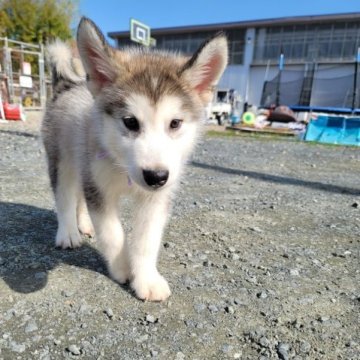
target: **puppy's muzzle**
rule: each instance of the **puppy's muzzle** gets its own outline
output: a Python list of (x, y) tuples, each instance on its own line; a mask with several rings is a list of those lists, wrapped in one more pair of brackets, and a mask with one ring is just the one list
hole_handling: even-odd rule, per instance
[(143, 176), (145, 181), (147, 185), (155, 189), (160, 187), (164, 185), (167, 181), (169, 176), (169, 171), (167, 170), (150, 170), (144, 169), (143, 172)]

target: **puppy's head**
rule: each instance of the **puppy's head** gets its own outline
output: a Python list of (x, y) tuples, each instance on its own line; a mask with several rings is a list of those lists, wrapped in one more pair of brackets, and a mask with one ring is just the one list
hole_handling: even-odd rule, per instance
[(205, 42), (191, 58), (163, 52), (150, 51), (143, 49), (115, 50), (107, 44), (101, 32), (91, 20), (83, 18), (80, 23), (77, 36), (79, 52), (87, 75), (88, 87), (95, 100), (95, 119), (101, 143), (117, 164), (126, 170), (130, 179), (146, 190), (153, 190), (166, 187), (174, 183), (178, 179), (182, 166), (186, 160), (195, 142), (199, 127), (203, 118), (204, 108), (212, 98), (212, 90), (220, 78), (227, 64), (227, 41), (224, 35), (220, 34)]

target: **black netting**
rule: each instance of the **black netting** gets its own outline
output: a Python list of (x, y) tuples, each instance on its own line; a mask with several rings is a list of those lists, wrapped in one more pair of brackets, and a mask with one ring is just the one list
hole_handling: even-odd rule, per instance
[(304, 79), (302, 78), (297, 80), (281, 83), (280, 90), (280, 104), (288, 104), (288, 106), (299, 104), (301, 94), (302, 86)]
[(315, 77), (313, 83), (310, 106), (325, 107), (352, 108), (354, 81), (354, 74), (335, 78), (327, 78), (327, 79)]
[(275, 105), (281, 105), (294, 106), (298, 105), (315, 107), (360, 108), (360, 68), (357, 75), (357, 89), (354, 93), (354, 82), (355, 70), (346, 75), (334, 77), (329, 77), (333, 74), (330, 70), (336, 70), (336, 66), (331, 69), (319, 69), (306, 72), (304, 71), (284, 71), (278, 74), (271, 80), (264, 83), (263, 91), (261, 101), (261, 106), (268, 107)]
[(287, 105), (294, 105), (299, 104), (303, 84), (304, 80), (304, 71), (283, 71), (283, 72), (270, 81), (266, 81), (264, 84), (263, 92), (261, 101), (261, 105), (267, 107), (280, 104)]
[(273, 80), (264, 82), (263, 90), (262, 94), (261, 103), (260, 105), (264, 107), (269, 107), (272, 105), (276, 104), (277, 90), (277, 86), (279, 79), (279, 75), (277, 75)]

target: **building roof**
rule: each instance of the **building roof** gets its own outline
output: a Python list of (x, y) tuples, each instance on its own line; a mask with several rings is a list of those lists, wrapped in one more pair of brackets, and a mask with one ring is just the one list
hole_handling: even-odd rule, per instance
[[(290, 17), (285, 17), (266, 19), (234, 22), (210, 24), (173, 27), (151, 29), (151, 33), (153, 36), (160, 35), (188, 33), (198, 31), (213, 31), (235, 29), (245, 29), (251, 27), (265, 27), (281, 25), (288, 25), (320, 23), (352, 21), (360, 21), (360, 12), (354, 12), (352, 13), (331, 14), (323, 15), (300, 16)], [(115, 39), (119, 39), (128, 38), (130, 35), (130, 31), (117, 31), (113, 32), (108, 32), (108, 37)]]

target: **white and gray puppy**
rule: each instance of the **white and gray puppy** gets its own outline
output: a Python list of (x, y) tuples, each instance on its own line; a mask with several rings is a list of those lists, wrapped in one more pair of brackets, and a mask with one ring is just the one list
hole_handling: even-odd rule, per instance
[[(224, 35), (219, 34), (203, 44), (191, 58), (165, 52), (136, 49), (117, 50), (109, 46), (97, 26), (89, 19), (83, 18), (78, 26), (77, 41), (79, 53), (85, 72), (81, 75), (81, 69), (72, 58), (71, 51), (64, 43), (56, 42), (48, 49), (54, 72), (53, 80), (54, 94), (47, 107), (42, 126), (42, 134), (47, 156), (50, 181), (55, 196), (58, 221), (56, 245), (63, 248), (73, 248), (81, 245), (80, 233), (94, 235), (94, 230), (112, 278), (121, 283), (129, 281), (138, 298), (155, 301), (165, 300), (170, 294), (168, 283), (158, 272), (156, 263), (162, 235), (168, 217), (172, 193), (177, 186), (182, 169), (194, 145), (202, 123), (205, 107), (212, 97), (212, 91), (227, 65), (227, 41)], [(135, 199), (134, 222), (131, 237), (125, 240), (118, 212), (118, 202), (122, 195), (130, 195)]]

